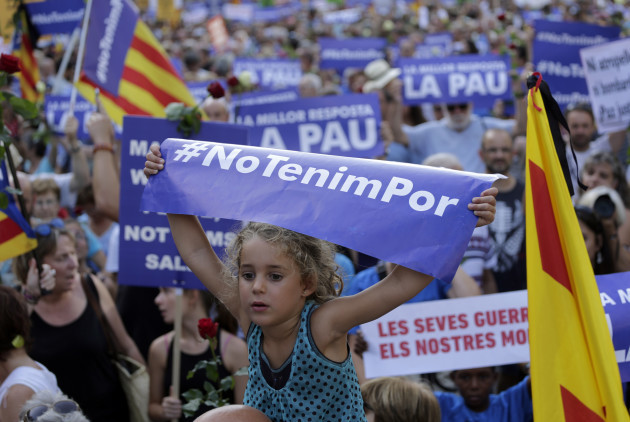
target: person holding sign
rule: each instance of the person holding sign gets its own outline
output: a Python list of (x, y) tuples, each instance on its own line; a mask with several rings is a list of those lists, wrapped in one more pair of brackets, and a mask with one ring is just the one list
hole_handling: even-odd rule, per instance
[[(371, 288), (353, 296), (337, 297), (343, 286), (334, 261), (334, 248), (330, 243), (270, 224), (250, 222), (238, 233), (228, 249), (228, 260), (226, 265), (215, 254), (197, 217), (183, 214), (167, 214), (174, 239), (181, 256), (192, 271), (237, 319), (247, 338), (249, 354), (249, 377), (244, 403), (262, 411), (273, 421), (303, 419), (345, 421), (366, 421), (359, 386), (347, 344), (347, 331), (352, 327), (380, 317), (413, 297), (431, 282), (433, 277), (398, 265), (386, 278)], [(477, 225), (488, 225), (494, 218), (496, 189), (489, 188), (467, 206), (479, 217)], [(158, 146), (151, 146), (144, 170), (147, 177), (156, 174), (165, 166)]]

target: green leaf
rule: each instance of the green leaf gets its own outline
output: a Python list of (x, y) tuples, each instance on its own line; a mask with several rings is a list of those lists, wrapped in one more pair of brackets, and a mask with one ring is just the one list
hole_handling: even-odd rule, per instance
[(198, 409), (202, 402), (202, 398), (198, 398), (188, 402), (182, 406), (182, 410), (185, 416), (188, 417), (193, 416)]
[(220, 384), (220, 388), (225, 391), (232, 390), (234, 387), (234, 380), (232, 376), (229, 376), (222, 379), (221, 378)]
[(217, 365), (215, 362), (209, 362), (208, 366), (206, 368), (206, 374), (207, 378), (214, 382), (218, 381), (218, 375), (219, 377)]
[(197, 389), (190, 389), (182, 394), (182, 398), (183, 396), (187, 401), (191, 401), (197, 399), (203, 399), (203, 394), (201, 390)]
[(184, 112), (186, 106), (182, 103), (178, 103), (174, 102), (168, 104), (165, 109), (166, 118), (169, 120), (179, 120), (182, 116)]
[(205, 381), (204, 384), (204, 390), (209, 393), (215, 390), (217, 390), (216, 389), (213, 384), (208, 381)]
[(37, 106), (33, 103), (27, 100), (14, 96), (9, 99), (9, 102), (13, 108), (15, 112), (23, 117), (28, 120), (33, 119), (38, 116), (38, 111)]
[(0, 192), (0, 208), (5, 209), (7, 208), (9, 204), (9, 200), (8, 196), (4, 192)]

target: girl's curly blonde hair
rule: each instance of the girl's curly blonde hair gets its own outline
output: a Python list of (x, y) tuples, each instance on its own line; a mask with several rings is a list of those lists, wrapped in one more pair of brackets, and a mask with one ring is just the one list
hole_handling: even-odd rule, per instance
[(276, 226), (264, 223), (250, 222), (240, 230), (226, 250), (227, 255), (225, 279), (233, 286), (237, 286), (240, 263), (241, 252), (244, 244), (252, 238), (257, 237), (277, 247), (287, 256), (293, 260), (299, 269), (302, 280), (306, 280), (311, 277), (318, 283), (315, 292), (307, 298), (321, 304), (339, 295), (343, 288), (343, 279), (337, 272), (338, 266), (335, 261), (336, 246), (332, 243)]

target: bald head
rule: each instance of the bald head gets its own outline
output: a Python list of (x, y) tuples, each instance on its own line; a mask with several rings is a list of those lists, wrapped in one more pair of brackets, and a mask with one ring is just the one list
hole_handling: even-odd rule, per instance
[(269, 418), (262, 412), (254, 408), (243, 405), (229, 405), (208, 411), (196, 419), (195, 422), (271, 422)]
[(479, 154), (482, 160), (485, 164), (487, 173), (498, 173), (508, 175), (514, 154), (513, 149), (513, 141), (509, 132), (501, 129), (489, 129), (484, 134), (482, 138), (482, 146)]
[(203, 110), (207, 116), (209, 121), (220, 122), (228, 122), (229, 118), (229, 114), (228, 105), (224, 98), (215, 99), (209, 96), (202, 105)]

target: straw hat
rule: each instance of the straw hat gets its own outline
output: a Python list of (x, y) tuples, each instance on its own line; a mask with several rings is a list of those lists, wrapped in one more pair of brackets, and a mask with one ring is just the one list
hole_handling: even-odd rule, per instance
[(383, 59), (377, 59), (367, 64), (364, 70), (364, 73), (368, 80), (363, 86), (363, 92), (367, 93), (370, 92), (381, 89), (401, 74), (401, 69), (397, 68), (391, 68), (388, 62)]

